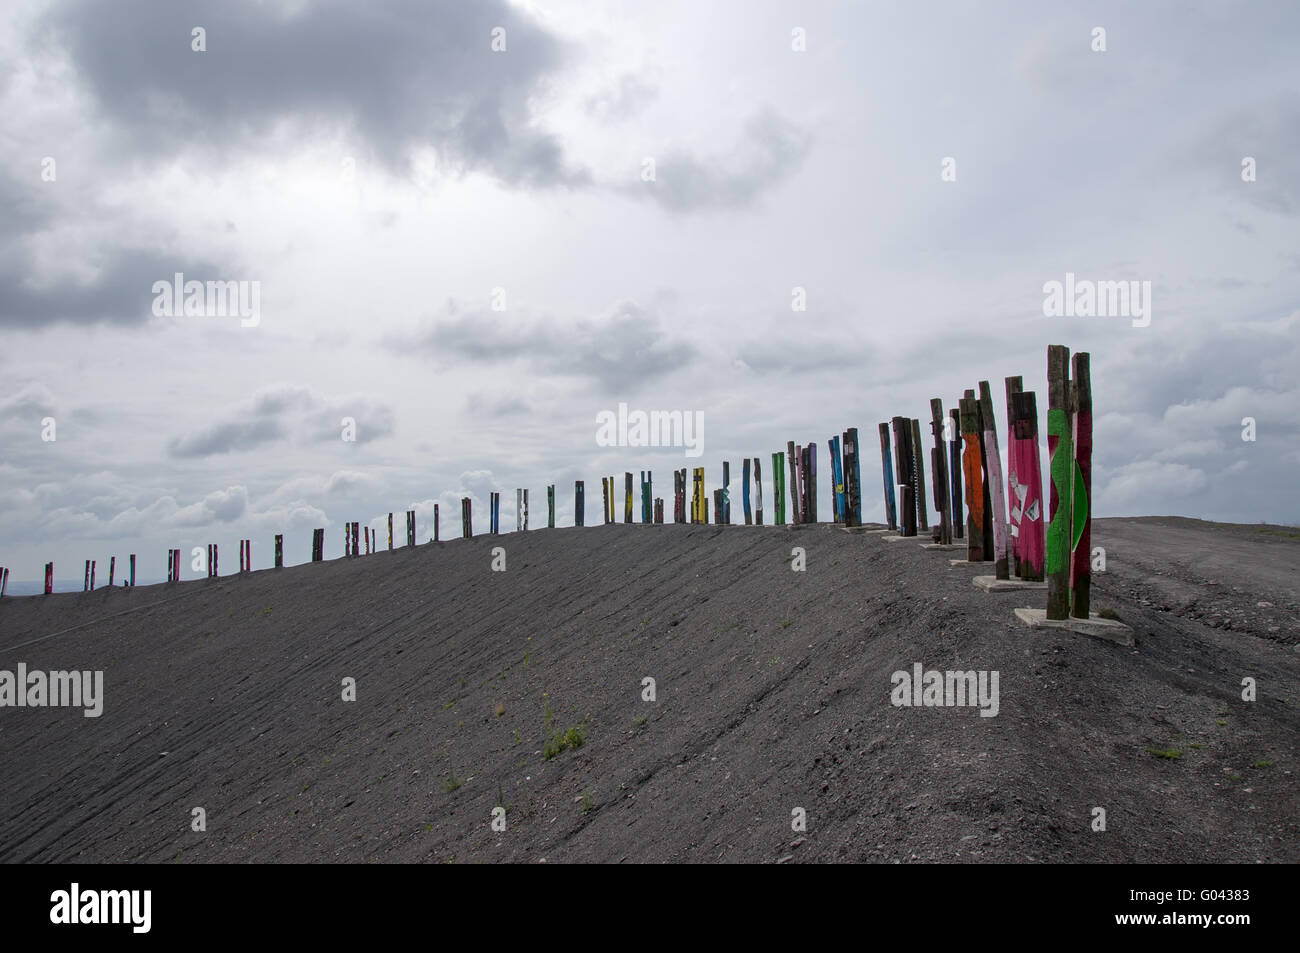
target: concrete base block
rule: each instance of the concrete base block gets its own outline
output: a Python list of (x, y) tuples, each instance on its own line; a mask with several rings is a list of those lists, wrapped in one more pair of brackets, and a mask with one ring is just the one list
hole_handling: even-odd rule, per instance
[(921, 548), (933, 550), (955, 550), (965, 548), (964, 546), (956, 544), (924, 543)]
[(903, 540), (914, 541), (919, 541), (930, 538), (927, 536), (923, 536), (919, 534), (914, 536), (890, 535), (883, 535), (879, 538), (891, 542)]
[(950, 566), (962, 566), (991, 567), (992, 563), (989, 561), (972, 562), (967, 559), (950, 559)]
[(875, 528), (864, 530), (867, 532), (873, 534), (897, 533), (897, 530), (892, 530), (886, 527), (887, 528)]
[(993, 575), (979, 575), (972, 578), (973, 585), (985, 591), (994, 592), (1022, 590), (1046, 590), (1047, 586), (1046, 582), (1035, 582), (1018, 579), (999, 580)]
[(1014, 610), (1016, 617), (1032, 628), (1059, 628), (1108, 640), (1121, 645), (1130, 646), (1135, 644), (1132, 629), (1121, 622), (1100, 617), (1097, 613), (1091, 613), (1087, 620), (1072, 617), (1062, 620), (1047, 620), (1045, 609), (1019, 608)]

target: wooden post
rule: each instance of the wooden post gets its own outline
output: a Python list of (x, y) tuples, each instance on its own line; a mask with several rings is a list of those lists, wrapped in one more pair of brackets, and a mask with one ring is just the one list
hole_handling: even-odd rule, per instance
[(696, 467), (693, 472), (692, 523), (701, 524), (707, 524), (707, 499), (704, 486), (704, 468)]
[(83, 588), (83, 592), (89, 591), (90, 583), (90, 560), (86, 559), (84, 567)]
[(387, 524), (388, 532), (388, 548), (390, 551), (394, 549), (393, 526), (393, 513), (389, 511)]
[(274, 568), (278, 569), (283, 567), (283, 534), (276, 534), (274, 538)]
[(753, 466), (755, 493), (755, 524), (759, 526), (764, 525), (763, 520), (761, 468), (761, 458), (755, 457), (753, 460)]
[(548, 520), (548, 528), (553, 529), (555, 526), (555, 485), (548, 485), (547, 490)]
[(818, 518), (817, 493), (817, 460), (816, 445), (814, 441), (804, 448), (805, 458), (805, 488), (806, 500), (803, 510), (805, 514), (805, 521), (809, 523), (816, 523)]
[(1044, 577), (1044, 564), (1045, 550), (1041, 466), (1038, 442), (1036, 395), (1031, 391), (1014, 394), (1013, 401), (1014, 427), (1016, 434), (1017, 468), (1017, 484), (1015, 506), (1019, 509), (1020, 551), (1021, 555), (1020, 570), (1021, 577), (1028, 581), (1042, 581)]
[(360, 554), (359, 542), (360, 534), (360, 526), (359, 521), (352, 521), (352, 528), (353, 556), (359, 556)]
[(861, 468), (861, 452), (857, 427), (850, 427), (843, 433), (843, 475), (846, 493), (845, 506), (845, 523), (849, 526), (862, 526), (862, 493), (860, 472)]
[(742, 461), (742, 501), (745, 525), (753, 525), (753, 518), (750, 489), (751, 473), (751, 458), (745, 457)]
[(213, 558), (212, 573), (214, 578), (219, 577), (219, 545), (214, 543), (212, 546)]
[(714, 497), (714, 514), (715, 524), (721, 525), (723, 518), (723, 507), (721, 497), (722, 492), (721, 488), (717, 488), (713, 491)]
[(640, 476), (642, 519), (642, 523), (653, 523), (652, 471), (640, 471)]
[(1005, 377), (1006, 412), (1008, 445), (1007, 452), (1007, 501), (1008, 554), (1011, 574), (1017, 578), (1023, 578), (1023, 572), (1020, 566), (1021, 533), (1020, 526), (1023, 498), (1018, 477), (1019, 438), (1016, 433), (1014, 403), (1015, 395), (1022, 392), (1023, 382), (1020, 376)]
[(785, 514), (785, 476), (786, 472), (785, 453), (775, 451), (772, 455), (774, 502), (773, 525), (786, 525)]
[(48, 595), (53, 593), (53, 561), (45, 563), (44, 594)]
[(889, 423), (881, 422), (878, 427), (882, 459), (882, 468), (887, 526), (892, 530), (896, 530), (898, 526), (895, 491), (896, 483), (890, 449)]
[(724, 461), (722, 465), (722, 471), (723, 473), (721, 490), (719, 498), (720, 504), (719, 523), (723, 525), (730, 525), (729, 476), (729, 462)]
[(129, 559), (129, 587), (133, 589), (136, 585), (136, 554), (130, 554)]
[(798, 449), (793, 441), (787, 441), (787, 462), (789, 470), (790, 510), (790, 523), (794, 525), (801, 522), (801, 515), (799, 505), (799, 498)]
[(984, 407), (974, 390), (967, 389), (966, 397), (975, 398), (975, 424), (979, 429), (979, 464), (983, 472), (984, 490), (984, 560), (993, 560), (993, 501), (989, 494), (988, 477), (988, 447), (984, 441)]
[(1008, 538), (1006, 516), (1006, 507), (999, 441), (997, 435), (996, 420), (989, 381), (979, 381), (981, 415), (984, 428), (984, 439), (987, 455), (987, 474), (991, 497), (994, 537), (995, 579), (1009, 579)]
[(965, 519), (963, 514), (962, 497), (963, 480), (962, 453), (963, 441), (961, 435), (960, 413), (956, 407), (949, 411), (948, 447), (951, 499), (952, 500), (951, 519), (954, 537), (960, 539), (964, 537)]
[(833, 436), (828, 439), (828, 451), (830, 456), (832, 489), (832, 504), (833, 522), (841, 525), (845, 524), (845, 489), (841, 458), (840, 437)]
[(984, 537), (984, 506), (983, 471), (980, 455), (978, 402), (972, 397), (963, 397), (960, 402), (960, 425), (964, 449), (962, 461), (968, 515), (967, 528), (968, 562), (985, 562)]
[(1090, 609), (1090, 566), (1091, 552), (1090, 533), (1091, 513), (1092, 399), (1090, 379), (1090, 355), (1086, 352), (1078, 352), (1072, 357), (1073, 385), (1073, 439), (1074, 459), (1072, 505), (1072, 519), (1073, 533), (1070, 582), (1071, 586), (1071, 616), (1088, 620)]
[(631, 472), (625, 472), (624, 516), (624, 523), (631, 523), (633, 520), (633, 478)]
[(910, 450), (910, 441), (911, 429), (909, 419), (896, 415), (892, 420), (895, 456), (897, 466), (896, 479), (901, 491), (899, 522), (899, 534), (905, 537), (913, 537), (917, 535), (917, 512), (915, 496), (915, 482), (913, 474), (914, 456)]
[(585, 526), (585, 510), (584, 487), (583, 480), (575, 481), (575, 526)]
[(1045, 570), (1048, 585), (1046, 619), (1063, 620), (1069, 616), (1069, 579), (1072, 526), (1072, 470), (1074, 466), (1069, 406), (1068, 348), (1051, 344), (1048, 348), (1048, 449), (1050, 460), (1050, 520), (1046, 532)]
[(516, 532), (522, 531), (523, 527), (523, 509), (522, 488), (517, 488), (516, 493)]
[(943, 545), (951, 545), (953, 537), (953, 531), (950, 501), (948, 462), (948, 449), (943, 440), (946, 420), (941, 398), (932, 398), (930, 402), (931, 410), (931, 425), (933, 441), (932, 456), (932, 470), (934, 498), (939, 524), (939, 533), (938, 542)]
[(7, 585), (7, 581), (9, 573), (9, 567), (5, 567), (0, 569), (0, 599), (4, 596)]
[(910, 438), (913, 457), (913, 471), (919, 523), (919, 530), (929, 531), (928, 509), (926, 501), (927, 497), (924, 470), (924, 453), (919, 424), (919, 419), (912, 417)]
[(96, 563), (95, 559), (90, 561), (90, 591), (94, 591), (95, 585)]
[[(114, 585), (115, 569), (115, 555), (110, 557), (110, 571), (108, 584), (111, 589)], [(0, 575), (2, 575), (4, 571), (0, 570)]]

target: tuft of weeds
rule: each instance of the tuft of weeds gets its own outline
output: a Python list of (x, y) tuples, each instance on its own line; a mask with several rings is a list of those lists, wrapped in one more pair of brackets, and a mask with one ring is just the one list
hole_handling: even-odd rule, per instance
[(1122, 621), (1115, 609), (1111, 607), (1104, 607), (1098, 610), (1098, 616), (1102, 618), (1114, 621)]
[(498, 702), (494, 710), (496, 717), (501, 718), (505, 713), (506, 709), (503, 702)]
[(1170, 760), (1179, 760), (1182, 756), (1182, 751), (1176, 748), (1158, 749), (1160, 748), (1147, 747), (1146, 752), (1154, 757)]
[(567, 749), (577, 749), (586, 742), (585, 722), (562, 732), (556, 731), (544, 746), (543, 753), (545, 760), (550, 760)]
[(633, 725), (638, 728), (644, 725), (647, 720), (647, 716), (643, 714), (639, 714), (633, 717)]
[(454, 775), (454, 769), (452, 769), (447, 777), (442, 783), (444, 791), (449, 794), (455, 791), (462, 786), (462, 782)]

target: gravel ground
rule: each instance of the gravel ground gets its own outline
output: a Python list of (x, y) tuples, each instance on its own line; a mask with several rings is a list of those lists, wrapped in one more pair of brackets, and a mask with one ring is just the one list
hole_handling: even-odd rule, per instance
[[(104, 714), (86, 719), (78, 709), (0, 708), (0, 861), (307, 862), (1300, 862), (1300, 803), (1294, 777), (1300, 722), (1300, 535), (1294, 530), (1154, 518), (1095, 521), (1092, 542), (1107, 549), (1107, 571), (1094, 577), (1093, 608), (1110, 607), (1135, 630), (1136, 647), (1020, 625), (1011, 609), (1045, 604), (1043, 592), (981, 593), (968, 581), (981, 568), (949, 565), (950, 553), (827, 526), (789, 528), (618, 525), (478, 537), (238, 577), (0, 601), (0, 668), (103, 670)], [(975, 707), (894, 707), (890, 676), (913, 667), (998, 672), (998, 714), (987, 718)], [(493, 546), (505, 548), (506, 571), (492, 572)], [(1256, 679), (1257, 700), (1242, 701), (1242, 679)], [(356, 678), (356, 701), (341, 700), (343, 679)], [(493, 807), (505, 805), (505, 831), (492, 830)], [(806, 571), (792, 571), (792, 547), (805, 550)], [(206, 811), (206, 832), (191, 830), (196, 807)], [(655, 678), (656, 701), (642, 700), (644, 678)], [(1094, 808), (1106, 809), (1106, 830), (1094, 830)], [(795, 809), (806, 812), (806, 831), (791, 828)], [(582, 745), (547, 752), (562, 735)]]

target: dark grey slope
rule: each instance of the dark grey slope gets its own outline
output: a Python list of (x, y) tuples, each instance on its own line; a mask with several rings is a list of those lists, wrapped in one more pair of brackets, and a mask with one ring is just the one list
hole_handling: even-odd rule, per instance
[[(1012, 606), (1041, 604), (1041, 594), (981, 594), (944, 553), (827, 527), (780, 529), (621, 525), (483, 537), (208, 582), (7, 600), (0, 604), (0, 668), (104, 669), (107, 701), (99, 720), (69, 710), (0, 709), (0, 859), (7, 861), (777, 861), (1298, 861), (1295, 775), (1300, 673), (1294, 621), (1270, 633), (1259, 602), (1285, 602), (1274, 586), (1252, 583), (1248, 556), (1296, 565), (1296, 540), (1200, 524), (1204, 544), (1254, 545), (1235, 576), (1218, 580), (1258, 625), (1229, 632), (1148, 595), (1161, 522), (1144, 542), (1142, 521), (1098, 521), (1094, 544), (1108, 547), (1109, 572), (1094, 577), (1094, 605), (1114, 607), (1137, 630), (1137, 651), (1074, 635), (1031, 631), (1014, 622)], [(998, 670), (1000, 715), (982, 719), (976, 710), (892, 708), (890, 674), (920, 661), (928, 668)], [(547, 761), (541, 753), (550, 734), (583, 724), (586, 744)], [(1244, 676), (1258, 678), (1259, 701), (1239, 700)], [(491, 809), (505, 801), (507, 831), (491, 831)], [(791, 547), (806, 549), (807, 572), (790, 570)], [(792, 809), (807, 810), (807, 835), (791, 831)], [(207, 833), (189, 829), (193, 807), (206, 809)], [(1092, 808), (1107, 809), (1107, 832), (1091, 831)], [(340, 701), (343, 678), (356, 678), (358, 701)], [(658, 702), (641, 701), (642, 678), (656, 679)], [(493, 546), (505, 548), (507, 571), (491, 572)], [(1170, 565), (1187, 588), (1199, 585), (1191, 568)], [(1178, 760), (1154, 757), (1147, 749), (1180, 749)]]

